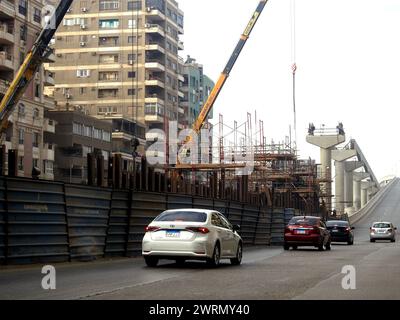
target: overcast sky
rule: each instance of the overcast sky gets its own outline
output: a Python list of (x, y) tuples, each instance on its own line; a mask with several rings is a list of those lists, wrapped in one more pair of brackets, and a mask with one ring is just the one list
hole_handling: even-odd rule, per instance
[[(311, 157), (319, 161), (319, 148), (307, 144), (305, 138), (309, 122), (314, 122), (317, 128), (322, 124), (334, 128), (339, 121), (343, 122), (347, 138), (356, 138), (378, 179), (389, 174), (400, 174), (400, 148), (397, 140), (400, 122), (398, 117), (400, 104), (399, 86), (400, 82), (400, 0), (340, 0), (332, 1), (310, 0), (296, 1), (296, 20), (297, 108), (298, 147), (301, 158)], [(257, 110), (258, 117), (264, 119), (266, 140), (281, 141), (289, 134), (289, 126), (293, 123), (292, 100), (292, 77), (291, 73), (292, 55), (290, 0), (269, 0), (255, 28), (214, 107), (214, 119), (218, 119), (218, 113), (223, 114), (225, 123), (232, 124), (234, 119), (244, 123), (247, 111)], [(219, 76), (259, 0), (178, 0), (179, 4), (185, 14), (185, 50), (182, 54), (184, 58), (188, 53), (204, 65), (206, 73), (215, 81)]]

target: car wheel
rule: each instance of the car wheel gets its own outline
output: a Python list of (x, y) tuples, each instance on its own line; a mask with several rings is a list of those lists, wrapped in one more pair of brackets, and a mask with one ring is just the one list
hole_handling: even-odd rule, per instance
[(285, 243), (284, 246), (284, 250), (289, 250), (290, 248), (290, 246), (289, 245)]
[(330, 249), (331, 251), (331, 242), (329, 239), (329, 243), (328, 241), (326, 245), (325, 244), (325, 249), (329, 251)]
[(354, 241), (353, 239), (347, 242), (348, 245), (353, 245)]
[(318, 244), (318, 250), (320, 251), (324, 251), (324, 249), (323, 240), (319, 246)]
[(207, 264), (212, 267), (218, 267), (220, 262), (220, 248), (218, 242), (215, 246), (212, 257), (207, 259)]
[(150, 257), (144, 257), (146, 265), (149, 267), (156, 267), (158, 263), (159, 259), (158, 258)]
[(370, 239), (370, 242), (375, 242), (375, 239)]
[(241, 242), (240, 244), (239, 242), (236, 256), (236, 258), (230, 259), (232, 265), (240, 265), (242, 260), (242, 256), (243, 250)]
[(296, 246), (295, 244), (292, 248), (294, 249), (292, 250), (297, 250), (298, 248), (297, 244)]
[(391, 239), (391, 242), (395, 242), (395, 239)]

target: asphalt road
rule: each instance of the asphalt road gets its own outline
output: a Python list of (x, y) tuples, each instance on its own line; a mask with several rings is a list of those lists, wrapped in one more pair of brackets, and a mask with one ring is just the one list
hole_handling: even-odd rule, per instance
[[(0, 268), (0, 299), (182, 299), (347, 299), (400, 299), (400, 244), (387, 242), (370, 243), (368, 234), (371, 223), (377, 220), (388, 220), (400, 227), (400, 181), (397, 180), (374, 211), (355, 225), (355, 242), (353, 246), (341, 245), (334, 245), (331, 251), (320, 252), (314, 249), (304, 249), (284, 251), (279, 247), (256, 248), (246, 249), (242, 266), (231, 266), (227, 260), (217, 269), (208, 269), (203, 262), (189, 262), (182, 266), (163, 260), (158, 268), (147, 268), (141, 258), (112, 260), (87, 263), (61, 264), (55, 265), (57, 273), (56, 289), (48, 291), (41, 289), (41, 266), (15, 267)], [(354, 266), (356, 273), (356, 290), (346, 290), (342, 289), (342, 280), (345, 275), (340, 272), (345, 265)]]

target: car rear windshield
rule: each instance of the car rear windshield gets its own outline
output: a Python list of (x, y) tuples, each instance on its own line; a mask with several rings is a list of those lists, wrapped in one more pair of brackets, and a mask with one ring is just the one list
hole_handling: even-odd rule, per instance
[(319, 221), (319, 219), (317, 218), (308, 218), (300, 217), (302, 218), (297, 217), (296, 218), (292, 218), (289, 222), (289, 225), (312, 225), (310, 226), (318, 225)]
[(170, 221), (195, 222), (206, 222), (207, 218), (207, 214), (202, 212), (186, 211), (169, 211), (161, 214), (154, 220), (157, 221)]
[(340, 226), (345, 227), (349, 226), (349, 223), (346, 221), (338, 221), (332, 220), (334, 221), (330, 220), (332, 221), (327, 221), (326, 224), (328, 227), (333, 226)]
[(389, 228), (391, 227), (390, 224), (386, 223), (377, 223), (372, 226), (375, 228)]

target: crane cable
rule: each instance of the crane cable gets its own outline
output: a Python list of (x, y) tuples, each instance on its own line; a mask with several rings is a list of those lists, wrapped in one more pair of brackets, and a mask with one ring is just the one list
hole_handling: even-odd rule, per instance
[(293, 114), (294, 120), (293, 118), (294, 126), (294, 149), (297, 156), (297, 127), (296, 104), (296, 77), (295, 79), (297, 69), (296, 60), (296, 17), (295, 4), (295, 0), (291, 0), (290, 4), (291, 32), (291, 57), (292, 63), (291, 68), (293, 81), (292, 85), (293, 97)]

